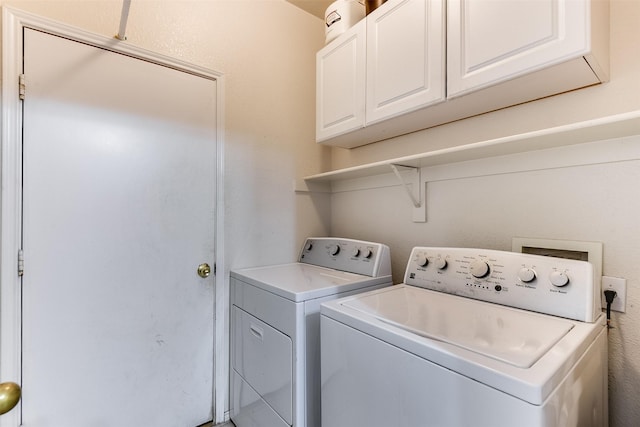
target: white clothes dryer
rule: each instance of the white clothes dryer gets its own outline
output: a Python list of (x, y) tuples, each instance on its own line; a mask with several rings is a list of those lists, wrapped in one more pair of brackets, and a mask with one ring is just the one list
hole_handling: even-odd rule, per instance
[(389, 248), (383, 244), (339, 238), (307, 238), (296, 263), (244, 269), (231, 271), (231, 418), (237, 427), (320, 427), (320, 303), (333, 299), (387, 286), (392, 284)]
[(592, 265), (586, 262), (507, 252), (473, 249), (417, 247), (412, 250), (403, 284), (325, 303), (321, 308), (322, 365), (321, 369), (322, 427), (600, 427), (608, 425), (607, 382), (607, 333)]

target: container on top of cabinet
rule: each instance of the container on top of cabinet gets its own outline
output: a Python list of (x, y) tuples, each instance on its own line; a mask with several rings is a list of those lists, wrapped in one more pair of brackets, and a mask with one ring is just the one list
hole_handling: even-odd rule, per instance
[(609, 69), (609, 5), (607, 0), (538, 0), (529, 2), (476, 0), (388, 0), (364, 19), (319, 51), (316, 60), (316, 141), (324, 144), (351, 148), (525, 102), (607, 81)]
[(365, 6), (357, 0), (336, 0), (325, 10), (325, 41), (328, 43), (337, 37), (360, 20), (365, 17)]

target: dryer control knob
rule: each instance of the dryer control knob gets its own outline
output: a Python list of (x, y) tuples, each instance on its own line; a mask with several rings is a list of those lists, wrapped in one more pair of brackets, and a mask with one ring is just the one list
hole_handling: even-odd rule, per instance
[(490, 272), (490, 266), (484, 261), (480, 260), (476, 260), (471, 263), (470, 267), (470, 271), (472, 275), (476, 278), (482, 278), (488, 276)]
[(524, 267), (524, 268), (520, 269), (518, 273), (518, 277), (521, 281), (525, 283), (529, 283), (535, 280), (536, 278), (536, 273), (533, 269)]
[(335, 256), (340, 252), (340, 248), (339, 245), (335, 244), (329, 247), (329, 253), (331, 256)]
[(549, 279), (553, 285), (557, 287), (561, 287), (565, 286), (569, 283), (570, 279), (569, 278), (565, 272), (557, 271), (553, 271), (550, 275)]
[(441, 257), (438, 257), (434, 262), (435, 265), (438, 269), (442, 270), (446, 269), (447, 265), (448, 265), (447, 260)]
[(366, 249), (364, 250), (363, 251), (363, 257), (368, 259), (372, 257), (373, 253), (371, 249)]
[(361, 251), (359, 250), (361, 249), (356, 248), (354, 249), (353, 249), (352, 253), (352, 257), (357, 257), (359, 256)]
[(416, 261), (415, 261), (418, 266), (422, 267), (426, 267), (429, 263), (427, 256), (422, 254), (417, 256)]

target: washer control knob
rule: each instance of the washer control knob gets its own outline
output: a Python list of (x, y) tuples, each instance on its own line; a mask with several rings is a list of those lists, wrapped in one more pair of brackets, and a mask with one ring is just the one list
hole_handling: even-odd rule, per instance
[(329, 247), (329, 253), (331, 256), (335, 256), (340, 252), (340, 248), (339, 245), (335, 244)]
[(557, 287), (561, 287), (565, 286), (570, 282), (569, 278), (565, 272), (557, 271), (553, 271), (550, 275), (549, 279), (553, 285)]
[(373, 253), (371, 249), (366, 249), (364, 250), (363, 251), (363, 257), (368, 259), (372, 257)]
[(307, 251), (311, 251), (313, 247), (313, 243), (312, 242), (308, 242), (305, 246), (305, 250)]
[(359, 256), (361, 251), (360, 250), (359, 248), (355, 248), (352, 252), (352, 257), (357, 257)]
[(521, 281), (525, 283), (529, 283), (535, 280), (536, 278), (536, 273), (533, 269), (524, 267), (520, 269), (518, 273), (518, 277)]
[(474, 260), (470, 266), (470, 271), (472, 275), (476, 278), (482, 278), (488, 276), (490, 272), (490, 268), (488, 264), (484, 261), (480, 260)]
[(417, 256), (416, 260), (416, 264), (421, 267), (426, 267), (429, 263), (429, 261), (425, 254), (421, 254)]
[(448, 264), (446, 259), (441, 257), (438, 257), (434, 262), (435, 266), (440, 270), (443, 270), (447, 268)]

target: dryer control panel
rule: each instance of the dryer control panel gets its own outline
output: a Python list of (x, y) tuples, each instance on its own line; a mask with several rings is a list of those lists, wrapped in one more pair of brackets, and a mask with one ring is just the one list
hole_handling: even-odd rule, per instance
[(337, 238), (315, 238), (311, 237), (306, 239), (299, 257), (300, 262), (373, 277), (391, 275), (391, 269), (390, 252), (388, 246), (378, 243), (357, 240)]
[(589, 262), (511, 252), (477, 249), (416, 247), (412, 251), (407, 267), (404, 280), (406, 284), (494, 303), (587, 322), (594, 322), (601, 310), (599, 285), (594, 281), (594, 268)]

